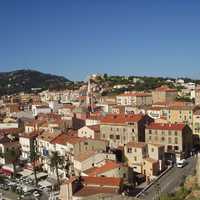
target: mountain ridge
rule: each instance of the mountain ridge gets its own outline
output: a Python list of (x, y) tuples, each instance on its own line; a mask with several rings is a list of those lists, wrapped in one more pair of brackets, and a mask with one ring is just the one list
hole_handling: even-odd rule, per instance
[(66, 84), (71, 82), (71, 81), (63, 76), (54, 75), (49, 73), (44, 73), (36, 70), (26, 69), (19, 69), (21, 70), (17, 70), (6, 72), (0, 72), (0, 95), (11, 94), (17, 93), (25, 91), (26, 92), (31, 92), (33, 87), (34, 88), (41, 88), (41, 90), (50, 89), (64, 89), (66, 86)]

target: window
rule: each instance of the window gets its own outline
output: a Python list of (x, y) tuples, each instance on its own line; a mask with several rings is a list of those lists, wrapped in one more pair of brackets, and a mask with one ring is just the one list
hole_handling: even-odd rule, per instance
[(175, 144), (178, 144), (178, 139), (179, 138), (175, 137)]
[(151, 148), (151, 152), (154, 152), (154, 148)]
[(135, 147), (134, 151), (137, 152), (137, 149)]
[(149, 136), (149, 140), (151, 140), (151, 136)]
[(165, 138), (163, 137), (162, 136), (161, 141), (165, 141)]
[(134, 132), (134, 129), (132, 129), (132, 132)]
[(113, 139), (113, 135), (111, 133), (110, 138), (111, 139)]
[(105, 138), (105, 134), (103, 134), (102, 137)]
[(137, 157), (135, 155), (134, 160), (137, 161)]
[(172, 143), (172, 140), (170, 136), (168, 139), (168, 143)]
[(179, 147), (178, 146), (174, 146), (174, 150), (177, 151), (179, 150)]
[(116, 139), (119, 140), (120, 139), (120, 135), (116, 135)]
[(127, 151), (127, 153), (132, 153), (132, 148), (128, 148)]
[(119, 131), (119, 128), (117, 128), (116, 131)]
[(168, 131), (168, 135), (171, 136), (171, 131)]
[(177, 131), (175, 131), (175, 136), (177, 136)]
[(152, 130), (149, 130), (149, 134), (152, 134)]
[(123, 132), (126, 132), (126, 130), (127, 129), (123, 128)]
[(168, 151), (171, 151), (172, 150), (172, 146), (170, 145), (168, 145), (167, 148)]
[(88, 145), (88, 142), (84, 142), (84, 145)]

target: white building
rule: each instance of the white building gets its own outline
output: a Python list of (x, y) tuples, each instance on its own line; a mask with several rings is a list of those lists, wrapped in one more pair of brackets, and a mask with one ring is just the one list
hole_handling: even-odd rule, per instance
[(42, 113), (46, 114), (51, 113), (52, 110), (51, 109), (49, 106), (39, 105), (32, 105), (32, 112), (34, 117), (41, 113)]

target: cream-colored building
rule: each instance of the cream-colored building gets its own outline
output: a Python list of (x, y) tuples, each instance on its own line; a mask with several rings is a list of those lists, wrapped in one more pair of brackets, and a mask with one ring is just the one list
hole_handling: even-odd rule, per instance
[(78, 137), (83, 137), (95, 139), (100, 139), (100, 125), (93, 125), (91, 126), (85, 126), (79, 129), (78, 132)]
[(116, 148), (120, 146), (123, 146), (129, 142), (134, 141), (144, 141), (145, 137), (144, 138), (145, 129), (145, 125), (152, 121), (148, 116), (140, 114), (134, 115), (126, 115), (120, 114), (122, 115), (117, 115), (109, 114), (102, 118), (100, 126), (100, 131), (101, 139), (109, 141), (109, 146), (112, 148)]
[(154, 90), (152, 92), (153, 103), (162, 102), (166, 102), (175, 101), (177, 96), (178, 96), (178, 93), (176, 89), (172, 89), (167, 86), (162, 86), (158, 88), (157, 88)]
[(124, 153), (126, 158), (128, 162), (129, 167), (133, 168), (135, 172), (144, 174), (146, 177), (151, 178), (158, 175), (159, 173), (165, 169), (164, 154), (164, 146), (150, 143), (138, 142), (131, 142), (124, 146)]
[(116, 159), (116, 158), (115, 154), (104, 153), (95, 151), (86, 151), (88, 152), (81, 153), (78, 155), (74, 157), (74, 167), (77, 172), (81, 172), (84, 175), (88, 175), (84, 172), (87, 170), (91, 169), (95, 167), (100, 167), (106, 163), (106, 160), (111, 160), (115, 161)]
[(198, 111), (194, 111), (193, 116), (193, 134), (198, 135), (200, 138), (200, 110), (196, 110)]
[(200, 105), (200, 89), (199, 88), (195, 90), (195, 105)]
[(145, 141), (148, 143), (163, 145), (165, 146), (165, 152), (172, 153), (176, 155), (177, 159), (184, 157), (190, 154), (190, 152), (192, 148), (193, 143), (192, 138), (192, 131), (190, 127), (182, 123), (173, 124), (151, 123), (150, 125), (146, 127), (145, 132)]
[(130, 92), (124, 92), (126, 93), (116, 96), (116, 101), (118, 105), (131, 106), (143, 106), (152, 105), (152, 95), (149, 93), (144, 93), (140, 92), (142, 93)]
[(139, 173), (143, 173), (142, 168), (143, 164), (143, 160), (147, 157), (148, 153), (147, 144), (143, 142), (130, 142), (124, 146), (124, 153), (130, 167), (134, 168), (134, 172), (135, 171)]

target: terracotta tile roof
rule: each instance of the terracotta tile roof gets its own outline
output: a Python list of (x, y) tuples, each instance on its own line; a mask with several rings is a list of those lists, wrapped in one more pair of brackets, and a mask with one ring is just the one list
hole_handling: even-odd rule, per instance
[(84, 187), (73, 195), (73, 196), (80, 197), (86, 197), (99, 194), (115, 194), (119, 192), (115, 190), (117, 189), (112, 188), (108, 188), (96, 187), (91, 187), (85, 186), (87, 187)]
[(51, 142), (58, 137), (61, 133), (57, 133), (47, 132), (43, 132), (42, 134), (38, 136), (38, 139), (45, 140), (43, 141)]
[(183, 130), (184, 126), (185, 128), (185, 124), (181, 123), (174, 124), (162, 123), (152, 123), (150, 124), (145, 128), (150, 129), (165, 130), (176, 130), (180, 131)]
[(81, 141), (85, 141), (86, 139), (87, 138), (74, 137), (74, 136), (63, 133), (59, 135), (59, 136), (55, 138), (50, 142), (53, 144), (58, 144), (65, 145), (66, 143), (77, 144), (75, 143), (80, 143)]
[(132, 115), (118, 114), (109, 114), (107, 115), (101, 119), (101, 123), (117, 123), (122, 124), (130, 122), (136, 122), (140, 121), (143, 117), (145, 115), (139, 114)]
[(155, 91), (164, 92), (177, 92), (177, 90), (175, 89), (169, 88), (168, 86), (164, 85), (163, 86), (156, 88)]
[(21, 132), (21, 129), (19, 128), (10, 128), (8, 129), (0, 129), (0, 134), (3, 135), (1, 134), (5, 135), (12, 134), (17, 134)]
[(91, 186), (89, 185), (94, 185), (109, 186), (120, 186), (122, 182), (122, 179), (121, 178), (109, 177), (96, 177), (86, 176), (82, 176), (81, 179), (84, 185)]
[(141, 148), (143, 148), (148, 145), (144, 142), (130, 142), (125, 145), (128, 147)]
[(103, 166), (95, 168), (94, 169), (92, 172), (91, 170), (89, 174), (88, 172), (88, 176), (98, 176), (98, 175), (111, 170), (114, 169), (118, 168), (122, 166), (122, 164), (114, 162), (115, 161), (107, 161)]
[(80, 161), (80, 162), (85, 160), (92, 156), (96, 155), (98, 153), (94, 151), (86, 151), (88, 152), (81, 153), (78, 155), (74, 157), (74, 160)]

